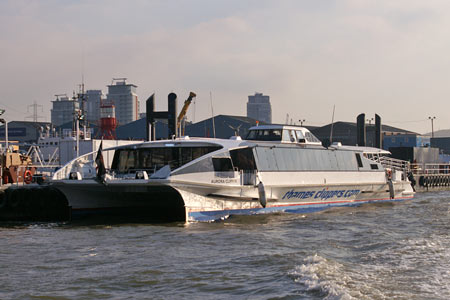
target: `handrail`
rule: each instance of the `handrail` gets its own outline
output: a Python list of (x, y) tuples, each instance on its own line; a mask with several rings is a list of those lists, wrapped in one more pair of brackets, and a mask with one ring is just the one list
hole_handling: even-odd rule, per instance
[(385, 168), (389, 168), (401, 171), (409, 171), (410, 169), (410, 163), (407, 161), (393, 158), (384, 156), (382, 156), (378, 158), (378, 162), (382, 164)]
[(446, 163), (414, 163), (412, 164), (411, 165), (411, 170), (415, 176), (416, 175), (421, 176), (421, 175), (438, 174), (450, 174), (450, 164)]

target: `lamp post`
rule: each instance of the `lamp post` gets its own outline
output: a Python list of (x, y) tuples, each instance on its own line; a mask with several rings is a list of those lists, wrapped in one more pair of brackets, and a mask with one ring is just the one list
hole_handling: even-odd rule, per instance
[(434, 138), (434, 125), (433, 123), (436, 118), (435, 116), (431, 117), (428, 117), (429, 120), (431, 120), (432, 134), (432, 138)]

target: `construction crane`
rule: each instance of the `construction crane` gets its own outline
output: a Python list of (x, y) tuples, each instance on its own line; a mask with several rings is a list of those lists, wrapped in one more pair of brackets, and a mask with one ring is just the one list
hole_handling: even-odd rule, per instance
[(190, 92), (188, 99), (186, 99), (180, 113), (177, 118), (177, 123), (176, 127), (178, 132), (179, 132), (179, 136), (185, 135), (184, 134), (184, 127), (182, 131), (181, 128), (181, 122), (185, 116), (187, 112), (188, 108), (192, 101), (196, 96), (197, 95), (193, 92)]

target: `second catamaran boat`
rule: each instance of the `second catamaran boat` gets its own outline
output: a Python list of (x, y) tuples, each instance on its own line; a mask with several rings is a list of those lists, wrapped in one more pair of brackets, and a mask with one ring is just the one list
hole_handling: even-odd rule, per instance
[(413, 198), (414, 192), (407, 178), (408, 163), (385, 157), (389, 152), (375, 148), (342, 146), (338, 144), (325, 148), (311, 132), (303, 127), (279, 125), (265, 125), (251, 128), (245, 141), (236, 136), (229, 139), (193, 138), (186, 137), (174, 139), (146, 142), (107, 149), (97, 154), (97, 167), (101, 170), (104, 162), (106, 172), (95, 177), (95, 153), (84, 155), (72, 161), (54, 174), (52, 184), (66, 196), (73, 215), (89, 211), (122, 213), (130, 209), (170, 220), (191, 221), (210, 221), (225, 218), (234, 214), (251, 214), (277, 212), (288, 212), (299, 213), (316, 211), (334, 206), (349, 206), (378, 201), (394, 201)]

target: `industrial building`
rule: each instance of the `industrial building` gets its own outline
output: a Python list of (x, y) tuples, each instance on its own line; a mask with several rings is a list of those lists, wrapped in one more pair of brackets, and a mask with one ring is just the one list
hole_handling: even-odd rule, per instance
[[(8, 124), (8, 139), (11, 140), (17, 141), (22, 144), (23, 143), (30, 143), (28, 144), (36, 143), (40, 135), (41, 131), (47, 128), (50, 128), (52, 124), (48, 122), (43, 122), (21, 121), (9, 121)], [(0, 126), (0, 140), (5, 140), (5, 125)]]
[(273, 123), (272, 122), (272, 112), (270, 100), (270, 97), (261, 93), (256, 93), (252, 96), (248, 96), (247, 109), (247, 117), (269, 124)]
[[(313, 134), (323, 142), (329, 142), (331, 137), (331, 142), (340, 142), (344, 145), (357, 145), (357, 124), (350, 122), (335, 122), (335, 123), (316, 128), (310, 128)], [(383, 148), (387, 150), (391, 147), (396, 146), (400, 146), (401, 137), (409, 136), (411, 142), (414, 135), (416, 137), (421, 136), (417, 133), (386, 125), (381, 125), (382, 139)], [(375, 125), (371, 124), (366, 124), (366, 146), (373, 147), (375, 146)], [(333, 128), (333, 131), (331, 135), (331, 128)], [(404, 137), (402, 141), (406, 141)], [(394, 142), (398, 140), (398, 144)]]
[(450, 155), (450, 137), (435, 137), (430, 139), (430, 143), (431, 147), (433, 147), (441, 149), (441, 152), (444, 154)]
[(139, 119), (139, 101), (137, 96), (136, 91), (137, 86), (133, 84), (129, 84), (126, 82), (126, 78), (120, 78), (116, 79), (113, 79), (112, 85), (108, 85), (107, 101), (115, 106), (115, 115), (118, 125), (124, 125)]

